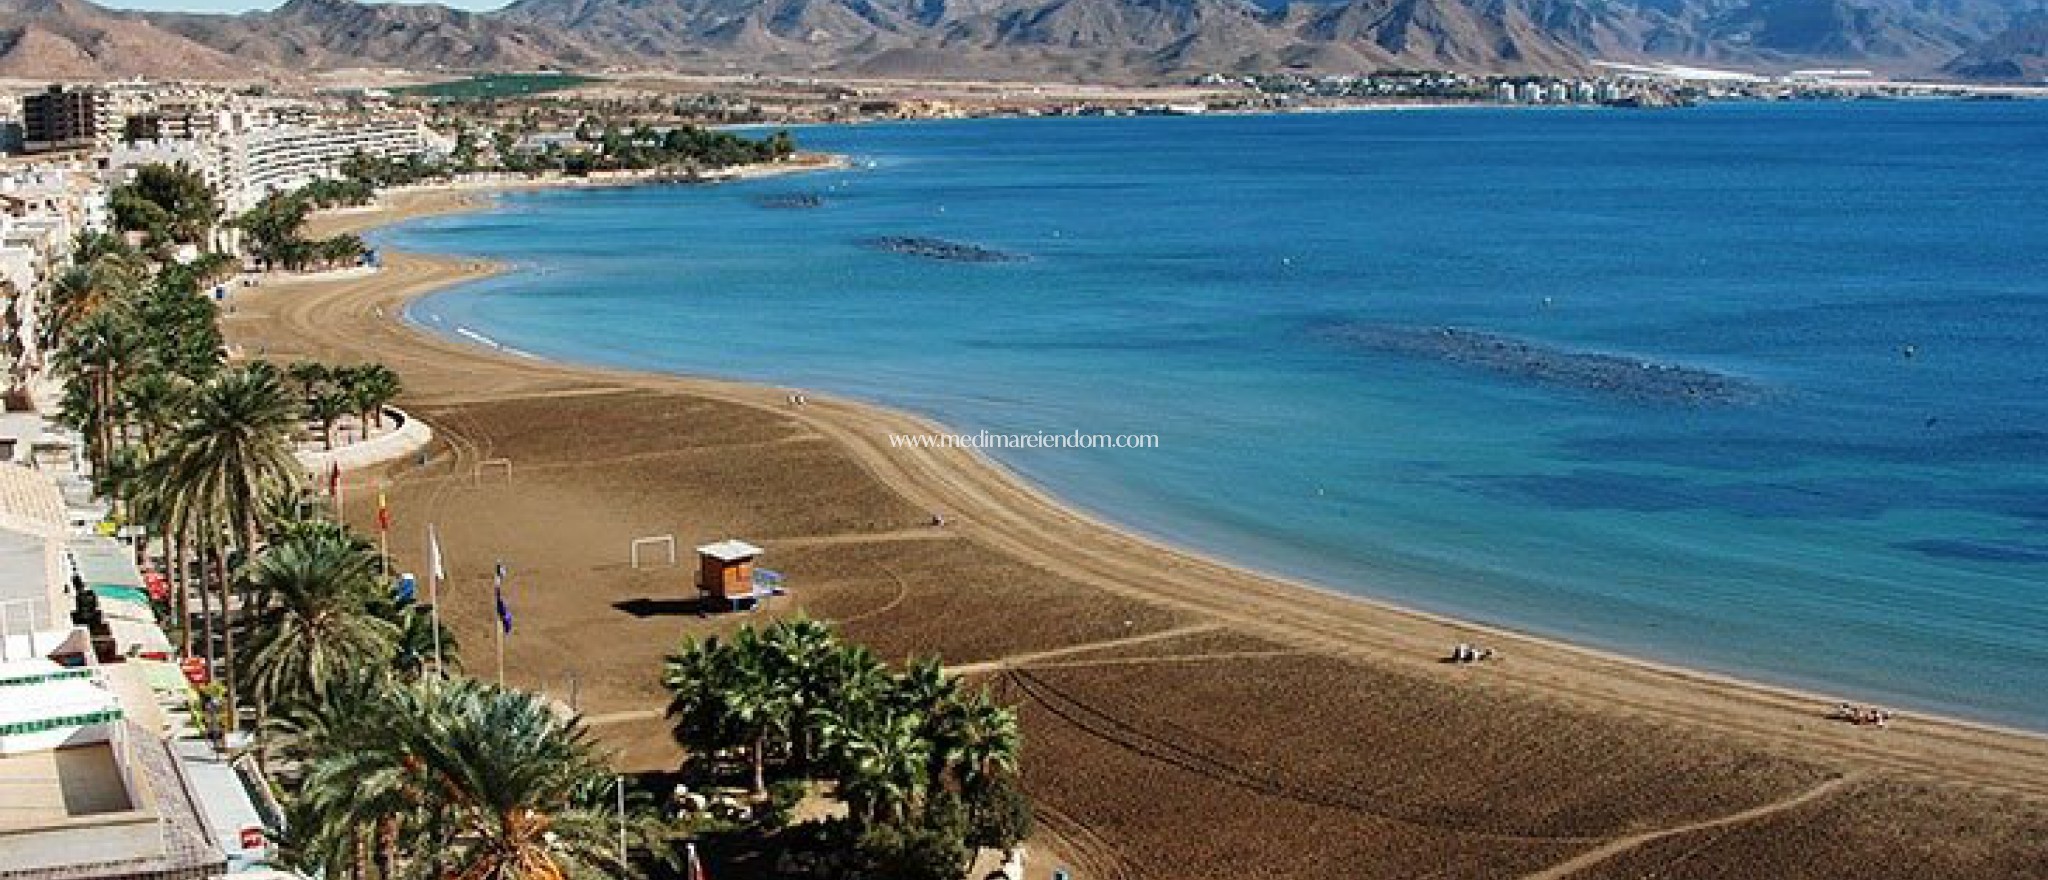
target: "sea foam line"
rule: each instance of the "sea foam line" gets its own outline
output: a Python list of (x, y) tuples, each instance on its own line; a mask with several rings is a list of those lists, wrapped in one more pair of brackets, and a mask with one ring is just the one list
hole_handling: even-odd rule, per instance
[(489, 337), (463, 326), (457, 326), (454, 332), (469, 339), (498, 351), (531, 360), (544, 360), (539, 355), (520, 349), (503, 344)]

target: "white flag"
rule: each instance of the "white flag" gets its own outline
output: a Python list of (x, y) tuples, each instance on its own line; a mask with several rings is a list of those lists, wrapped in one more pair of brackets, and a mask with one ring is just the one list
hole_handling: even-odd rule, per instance
[(432, 577), (438, 581), (447, 579), (442, 553), (434, 526), (430, 524), (428, 538), (429, 571)]

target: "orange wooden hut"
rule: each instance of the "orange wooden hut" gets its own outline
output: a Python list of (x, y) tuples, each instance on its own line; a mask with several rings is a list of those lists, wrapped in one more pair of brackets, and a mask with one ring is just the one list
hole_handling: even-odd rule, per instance
[(750, 605), (756, 600), (754, 561), (764, 550), (741, 540), (727, 539), (695, 548), (699, 556), (698, 589), (701, 597), (728, 608)]

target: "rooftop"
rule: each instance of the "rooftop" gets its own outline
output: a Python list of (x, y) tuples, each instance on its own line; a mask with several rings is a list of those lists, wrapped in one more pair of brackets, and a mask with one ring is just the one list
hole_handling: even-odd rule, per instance
[[(112, 876), (204, 876), (222, 872), (227, 861), (196, 805), (191, 787), (166, 743), (132, 725), (122, 727), (114, 743), (0, 758), (0, 784), (14, 783), (0, 803), (0, 876), (39, 880), (76, 880)], [(118, 804), (109, 786), (120, 784), (124, 759), (132, 787)]]
[(695, 548), (699, 554), (728, 562), (742, 561), (753, 558), (764, 552), (761, 548), (736, 539), (728, 539)]
[(24, 466), (0, 462), (0, 526), (35, 532), (38, 525), (54, 535), (62, 535), (67, 527), (68, 519), (64, 500), (55, 480), (47, 474)]
[(88, 669), (80, 675), (52, 663), (37, 664), (29, 662), (5, 664), (0, 670), (0, 754), (26, 750), (46, 749), (65, 740), (67, 732), (121, 718), (122, 708), (112, 688)]
[(0, 759), (0, 832), (134, 809), (111, 744), (103, 742), (83, 746), (28, 753)]
[[(71, 608), (56, 542), (46, 535), (14, 529), (4, 515), (0, 515), (0, 635), (18, 635), (30, 630), (54, 629), (69, 625), (67, 616)], [(0, 465), (0, 470), (10, 469), (10, 465)]]

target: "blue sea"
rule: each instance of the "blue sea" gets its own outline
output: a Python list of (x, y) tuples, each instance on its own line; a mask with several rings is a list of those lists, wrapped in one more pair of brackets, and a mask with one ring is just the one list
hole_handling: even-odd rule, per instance
[[(444, 334), (461, 328), (548, 358), (787, 384), (866, 399), (929, 415), (961, 431), (1156, 434), (1157, 449), (1004, 449), (995, 457), (1065, 500), (1133, 530), (1343, 591), (1671, 662), (1878, 702), (2048, 730), (2048, 103), (1868, 102), (1713, 106), (1677, 111), (1471, 109), (1286, 116), (973, 121), (800, 129), (803, 146), (854, 156), (855, 169), (721, 186), (513, 194), (495, 212), (427, 219), (382, 234), (390, 246), (497, 257), (521, 270), (423, 299), (410, 317)], [(877, 236), (931, 237), (1022, 257), (1005, 263), (944, 260), (874, 247)], [(815, 208), (775, 207), (778, 197), (817, 195)]]

